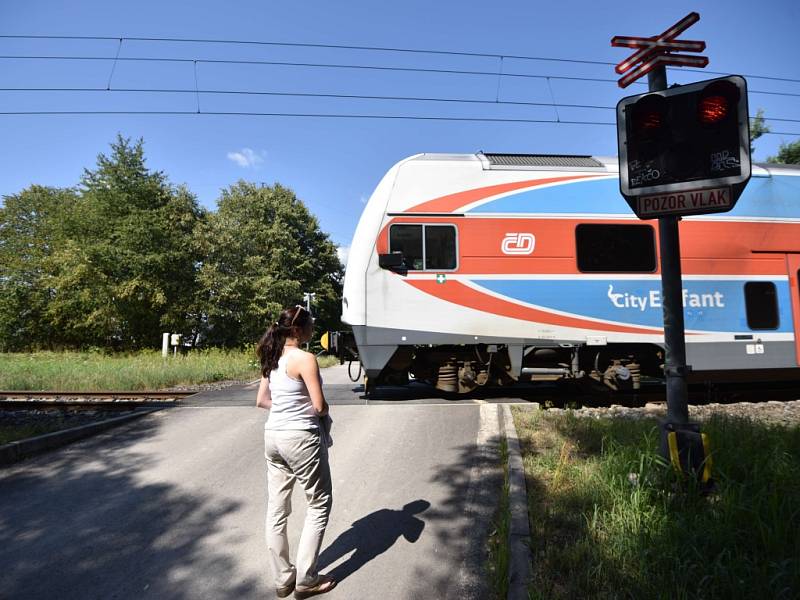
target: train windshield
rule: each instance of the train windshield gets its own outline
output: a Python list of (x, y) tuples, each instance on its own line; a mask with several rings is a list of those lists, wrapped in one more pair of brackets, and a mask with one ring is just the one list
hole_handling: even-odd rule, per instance
[(391, 225), (389, 238), (390, 252), (402, 252), (404, 259), (404, 263), (409, 270), (454, 270), (457, 266), (457, 254), (456, 229), (454, 225), (403, 224)]

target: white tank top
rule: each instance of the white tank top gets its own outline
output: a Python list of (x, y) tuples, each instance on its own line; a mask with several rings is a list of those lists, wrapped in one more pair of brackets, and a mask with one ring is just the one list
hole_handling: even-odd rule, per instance
[(272, 405), (264, 429), (273, 430), (318, 430), (319, 419), (314, 409), (305, 383), (300, 379), (293, 378), (288, 375), (286, 366), (288, 357), (293, 353), (301, 350), (292, 348), (279, 359), (277, 368), (270, 373), (269, 382), (269, 387), (272, 400)]

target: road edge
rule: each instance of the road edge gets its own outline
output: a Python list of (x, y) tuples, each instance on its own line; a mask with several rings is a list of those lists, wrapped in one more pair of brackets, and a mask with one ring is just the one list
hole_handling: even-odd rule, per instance
[(524, 470), (518, 436), (509, 404), (502, 405), (504, 429), (507, 443), (508, 457), (509, 501), (510, 520), (509, 535), (508, 600), (528, 600), (527, 588), (532, 576), (531, 538), (528, 514), (528, 501)]
[(63, 446), (76, 441), (83, 439), (162, 409), (162, 407), (138, 410), (130, 414), (112, 418), (101, 421), (11, 442), (0, 446), (0, 466), (12, 464), (30, 456)]

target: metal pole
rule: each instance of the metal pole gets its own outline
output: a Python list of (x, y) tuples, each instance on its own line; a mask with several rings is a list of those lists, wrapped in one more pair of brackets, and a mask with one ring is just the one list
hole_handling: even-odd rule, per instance
[[(309, 314), (311, 313), (311, 301), (312, 299), (315, 295), (315, 293), (310, 293), (306, 292), (305, 294), (304, 292), (304, 299), (306, 302), (306, 309)], [(306, 350), (308, 350), (310, 346), (310, 342), (306, 342)]]
[[(683, 302), (678, 221), (678, 216), (659, 217), (659, 239), (665, 348), (665, 367), (667, 410), (666, 422), (681, 424), (688, 423), (688, 394), (686, 380), (687, 375)], [(648, 73), (649, 92), (667, 89), (666, 69), (662, 66)]]

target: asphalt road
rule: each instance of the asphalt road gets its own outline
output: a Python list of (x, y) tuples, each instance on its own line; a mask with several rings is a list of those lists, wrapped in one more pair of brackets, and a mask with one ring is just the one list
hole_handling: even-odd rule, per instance
[[(255, 386), (203, 395), (185, 407), (166, 409), (91, 439), (0, 470), (0, 598), (77, 598), (241, 599), (274, 597), (266, 559), (263, 525), (266, 502), (263, 426), (266, 413), (253, 407)], [(357, 386), (345, 382), (339, 369), (324, 372), (334, 420), (331, 454), (335, 501), (321, 556), (323, 568), (341, 582), (326, 598), (355, 599), (486, 598), (484, 568), (486, 539), (499, 488), (496, 449), (499, 433), (497, 404), (463, 404), (429, 400), (367, 402)], [(289, 527), (291, 546), (295, 549), (306, 505), (300, 491), (295, 490)]]

